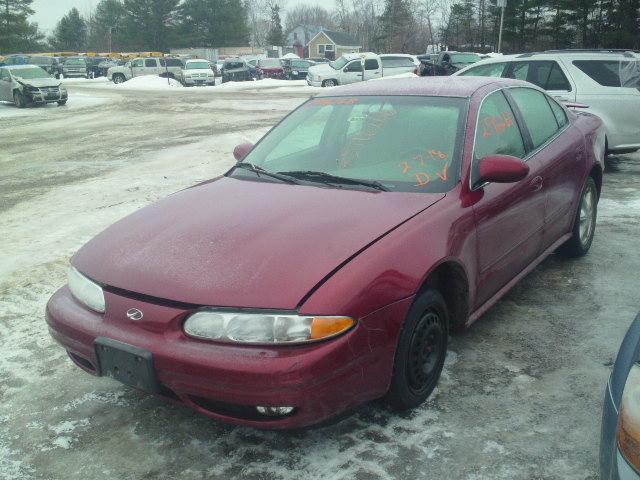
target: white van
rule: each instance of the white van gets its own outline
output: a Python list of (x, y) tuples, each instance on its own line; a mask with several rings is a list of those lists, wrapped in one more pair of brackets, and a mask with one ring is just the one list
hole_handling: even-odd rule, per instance
[(457, 72), (453, 75), (515, 78), (528, 81), (539, 86), (561, 101), (581, 103), (589, 107), (585, 111), (595, 114), (603, 120), (606, 133), (607, 151), (613, 153), (624, 153), (640, 150), (640, 56), (636, 52), (608, 50), (552, 50), (547, 52), (510, 55), (483, 60)]
[[(369, 52), (365, 53), (353, 53), (344, 55), (332, 62), (315, 65), (310, 67), (307, 77), (307, 84), (312, 86), (325, 87), (348, 84), (382, 77), (383, 73), (382, 63), (379, 55)], [(364, 58), (364, 73), (362, 62)]]

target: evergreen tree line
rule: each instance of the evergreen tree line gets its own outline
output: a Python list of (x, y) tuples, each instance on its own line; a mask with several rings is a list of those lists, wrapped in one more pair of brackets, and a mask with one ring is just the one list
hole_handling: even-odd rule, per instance
[[(286, 10), (282, 9), (277, 0), (101, 0), (92, 13), (84, 17), (74, 8), (63, 16), (50, 36), (46, 39), (35, 23), (29, 21), (33, 0), (0, 0), (0, 53), (24, 52), (48, 49), (58, 51), (165, 51), (172, 47), (217, 47), (251, 45), (257, 47), (286, 44), (286, 33), (299, 25), (316, 26), (346, 32), (357, 38), (364, 51), (422, 53), (430, 44), (441, 44), (453, 49), (481, 51), (496, 51), (500, 13), (495, 0), (336, 0), (333, 8), (300, 3)], [(627, 48), (640, 49), (640, 0), (508, 0), (505, 12), (502, 49), (505, 53), (533, 51), (554, 48)]]

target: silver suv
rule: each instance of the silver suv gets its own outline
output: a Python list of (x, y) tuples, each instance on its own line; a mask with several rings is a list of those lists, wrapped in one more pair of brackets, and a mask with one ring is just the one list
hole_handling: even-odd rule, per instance
[(107, 78), (117, 84), (122, 83), (133, 78), (141, 76), (153, 75), (172, 78), (180, 78), (184, 63), (178, 58), (149, 57), (145, 58), (136, 58), (126, 63), (125, 65), (112, 67), (107, 70)]
[(457, 72), (453, 75), (504, 77), (525, 80), (537, 85), (559, 100), (570, 103), (580, 103), (588, 106), (588, 112), (598, 115), (604, 121), (608, 152), (619, 153), (631, 152), (640, 149), (640, 56), (637, 52), (606, 50), (558, 50), (544, 52), (502, 56), (484, 60)]

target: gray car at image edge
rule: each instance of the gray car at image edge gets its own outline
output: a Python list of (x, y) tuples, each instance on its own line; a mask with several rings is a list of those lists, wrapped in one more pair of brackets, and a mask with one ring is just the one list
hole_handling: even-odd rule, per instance
[(22, 108), (30, 104), (35, 104), (58, 103), (59, 106), (65, 105), (68, 99), (68, 94), (66, 88), (62, 86), (59, 80), (52, 77), (44, 70), (38, 66), (34, 65), (18, 65), (10, 66), (0, 67), (0, 101), (4, 101), (13, 102), (17, 107)]
[(628, 329), (619, 351), (612, 372), (606, 387), (603, 410), (601, 430), (600, 453), (600, 476), (602, 480), (640, 480), (640, 405), (640, 313)]

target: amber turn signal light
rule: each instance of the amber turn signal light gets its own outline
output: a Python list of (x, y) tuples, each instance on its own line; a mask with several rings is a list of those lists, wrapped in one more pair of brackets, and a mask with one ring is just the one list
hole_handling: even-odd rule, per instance
[(347, 330), (353, 326), (354, 320), (349, 317), (314, 317), (312, 321), (310, 339), (321, 339), (335, 336)]
[(623, 392), (616, 436), (620, 452), (627, 461), (636, 471), (640, 471), (640, 365), (634, 364), (631, 369), (627, 378)]

